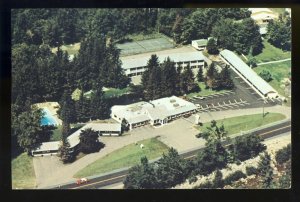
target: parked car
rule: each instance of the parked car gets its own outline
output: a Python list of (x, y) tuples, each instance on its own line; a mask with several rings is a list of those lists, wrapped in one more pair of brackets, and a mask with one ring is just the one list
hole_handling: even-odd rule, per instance
[(76, 184), (79, 185), (85, 183), (89, 182), (88, 181), (88, 179), (86, 178), (79, 178), (81, 179), (77, 179)]

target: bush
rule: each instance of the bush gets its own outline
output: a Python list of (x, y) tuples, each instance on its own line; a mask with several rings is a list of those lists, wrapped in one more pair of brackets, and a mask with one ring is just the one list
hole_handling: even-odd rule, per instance
[(224, 183), (225, 185), (229, 185), (238, 180), (242, 178), (246, 178), (247, 176), (241, 171), (237, 171), (229, 175), (224, 179)]
[(278, 164), (282, 164), (286, 162), (290, 159), (291, 159), (291, 144), (288, 144), (287, 146), (277, 151), (275, 157), (276, 161)]
[(246, 174), (249, 176), (255, 174), (255, 176), (258, 172), (256, 168), (252, 166), (247, 166), (246, 169)]
[(263, 70), (263, 71), (259, 73), (259, 77), (260, 75), (265, 81), (269, 82), (273, 80), (271, 73), (269, 71)]

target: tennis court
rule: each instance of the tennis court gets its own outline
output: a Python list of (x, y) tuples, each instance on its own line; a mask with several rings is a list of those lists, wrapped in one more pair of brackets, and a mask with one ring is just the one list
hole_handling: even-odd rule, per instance
[(121, 51), (121, 56), (130, 55), (142, 53), (148, 52), (161, 50), (173, 48), (175, 46), (167, 39), (162, 37), (160, 38), (152, 39), (140, 41), (130, 42), (122, 44), (118, 44), (116, 45)]

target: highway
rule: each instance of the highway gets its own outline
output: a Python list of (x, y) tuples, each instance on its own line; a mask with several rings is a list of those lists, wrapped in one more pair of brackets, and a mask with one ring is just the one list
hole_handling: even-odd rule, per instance
[[(128, 173), (128, 169), (126, 169), (121, 171), (110, 174), (103, 176), (91, 179), (86, 183), (85, 184), (77, 185), (75, 182), (63, 185), (54, 187), (50, 188), (52, 189), (99, 189), (102, 187), (112, 185), (114, 184), (123, 182), (126, 177)], [(273, 138), (272, 137), (280, 135), (287, 132), (291, 131), (291, 121), (287, 121), (282, 123), (252, 132), (255, 134), (259, 134), (263, 139)], [(203, 150), (204, 147), (198, 149), (180, 154), (181, 157), (187, 159), (195, 157), (198, 152), (202, 150)], [(223, 145), (229, 145), (229, 143), (225, 141), (224, 140)]]

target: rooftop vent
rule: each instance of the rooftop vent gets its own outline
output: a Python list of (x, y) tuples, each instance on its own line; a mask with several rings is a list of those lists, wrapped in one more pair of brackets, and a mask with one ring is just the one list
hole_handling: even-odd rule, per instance
[(176, 103), (172, 105), (175, 107), (179, 107), (179, 105), (180, 104)]
[(170, 99), (170, 103), (173, 103), (177, 101), (174, 99)]

